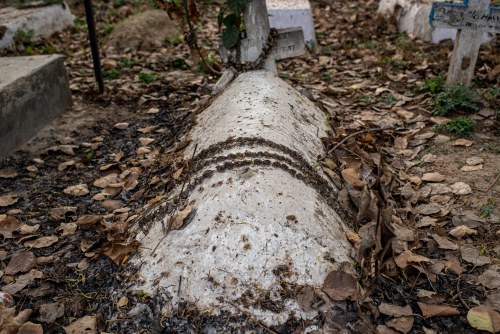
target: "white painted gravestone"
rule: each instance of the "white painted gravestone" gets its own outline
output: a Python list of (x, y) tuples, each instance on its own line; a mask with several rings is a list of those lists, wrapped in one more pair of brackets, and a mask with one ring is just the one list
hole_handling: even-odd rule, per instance
[(266, 0), (268, 12), (270, 16), (269, 21), (271, 28), (281, 29), (297, 27), (301, 27), (304, 32), (304, 38), (309, 47), (313, 47), (316, 43), (316, 39), (314, 27), (314, 22), (311, 7), (309, 0)]
[(34, 40), (39, 34), (47, 38), (54, 32), (61, 31), (69, 26), (74, 25), (74, 17), (66, 3), (62, 3), (49, 6), (23, 9), (8, 7), (0, 9), (0, 48), (11, 47), (14, 45), (14, 39), (17, 32), (22, 30), (26, 33), (33, 29)]
[(434, 2), (430, 16), (430, 24), (434, 27), (458, 29), (456, 37), (447, 77), (447, 84), (454, 86), (460, 83), (470, 84), (474, 74), (474, 70), (479, 50), (484, 32), (500, 33), (500, 7), (490, 7), (491, 0), (464, 0), (464, 4), (458, 4)]
[[(432, 27), (429, 23), (429, 17), (434, 0), (380, 0), (377, 13), (387, 19), (394, 17), (397, 22), (397, 27), (399, 31), (405, 32), (410, 35), (423, 41), (438, 44), (442, 41), (450, 39), (454, 41), (456, 36), (457, 28), (448, 28)], [(482, 45), (493, 39), (493, 34), (485, 32), (482, 38)], [(462, 3), (464, 0), (453, 0), (452, 3)]]
[[(244, 18), (247, 37), (241, 41), (241, 55), (240, 62), (254, 62), (262, 55), (262, 48), (267, 45), (270, 32), (270, 28), (267, 9), (265, 0), (253, 0), (247, 4), (244, 14)], [(268, 70), (277, 74), (275, 61), (279, 59), (285, 59), (299, 56), (305, 54), (305, 47), (304, 34), (302, 28), (296, 28), (278, 29), (278, 34), (274, 39), (274, 45), (264, 61), (263, 67)], [(222, 60), (227, 63), (228, 62), (236, 61), (236, 50), (230, 51), (221, 43), (219, 48)]]
[[(284, 282), (321, 287), (326, 276), (333, 270), (350, 265), (353, 249), (345, 237), (346, 227), (339, 215), (337, 202), (338, 190), (319, 168), (314, 168), (311, 163), (326, 151), (319, 137), (328, 129), (325, 114), (275, 74), (272, 68), (241, 73), (198, 117), (197, 125), (190, 134), (192, 141), (185, 149), (185, 158), (195, 156), (189, 167), (189, 181), (183, 189), (181, 177), (169, 199), (154, 209), (146, 208), (150, 222), (144, 230), (139, 230), (137, 238), (145, 248), (131, 262), (139, 267), (138, 273), (147, 281), (136, 288), (151, 294), (157, 294), (168, 301), (161, 310), (168, 318), (181, 301), (190, 302), (202, 312), (216, 314), (221, 310), (238, 311), (234, 306), (241, 306), (255, 318), (269, 325), (283, 323), (291, 316), (310, 319), (318, 315), (318, 311), (301, 309), (296, 300), (288, 299), (279, 313), (253, 305), (260, 291), (268, 291), (270, 298), (282, 298), (274, 292), (276, 285)], [(166, 234), (162, 226), (177, 221), (174, 217), (176, 210), (167, 215), (174, 194), (190, 212), (181, 222), (182, 227), (173, 229)], [(245, 28), (257, 33), (257, 37), (267, 37), (263, 18), (248, 16), (256, 9), (251, 1), (245, 11)], [(257, 55), (262, 42), (247, 41)], [(256, 5), (262, 0), (254, 0)]]

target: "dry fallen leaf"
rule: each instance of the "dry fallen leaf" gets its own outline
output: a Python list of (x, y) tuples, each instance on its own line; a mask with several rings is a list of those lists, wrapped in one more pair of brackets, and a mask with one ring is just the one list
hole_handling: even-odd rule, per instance
[(124, 296), (124, 297), (121, 298), (116, 305), (118, 308), (122, 307), (127, 306), (128, 302), (128, 298)]
[(468, 147), (475, 143), (474, 142), (464, 139), (457, 139), (453, 144), (453, 146), (464, 146)]
[(26, 322), (20, 327), (17, 333), (18, 334), (43, 334), (43, 329), (42, 325), (38, 324), (35, 324), (31, 322)]
[(126, 257), (134, 250), (134, 246), (136, 246), (140, 243), (136, 240), (130, 243), (126, 243), (108, 242), (104, 244), (101, 248), (94, 252), (103, 254), (107, 256), (119, 266), (122, 265)]
[(447, 177), (437, 172), (433, 173), (427, 173), (423, 175), (422, 179), (423, 181), (434, 182), (441, 182), (445, 180), (446, 178)]
[(7, 194), (8, 195), (0, 196), (0, 207), (4, 207), (12, 205), (16, 203), (19, 199)]
[(348, 271), (347, 265), (343, 262), (340, 269), (334, 270), (329, 273), (325, 279), (323, 285), (321, 289), (326, 293), (327, 293), (329, 297), (335, 301), (339, 301), (344, 300), (354, 295), (357, 290), (357, 280), (353, 274)]
[(462, 259), (467, 262), (472, 264), (477, 267), (478, 266), (482, 266), (490, 264), (490, 260), (489, 256), (480, 256), (480, 250), (473, 246), (469, 245), (470, 246), (462, 246), (461, 251)]
[(5, 168), (0, 170), (0, 178), (13, 178), (17, 176), (18, 174), (15, 168)]
[(457, 258), (453, 258), (452, 260), (444, 262), (444, 268), (445, 270), (457, 275), (461, 275), (463, 271), (463, 269), (461, 265), (459, 260)]
[(79, 319), (74, 322), (70, 325), (68, 326), (63, 326), (63, 328), (66, 332), (66, 334), (96, 334), (98, 333), (97, 328), (97, 318), (95, 318), (90, 316), (86, 316), (84, 317)]
[(490, 269), (484, 271), (482, 275), (479, 277), (478, 281), (483, 284), (489, 289), (496, 289), (500, 287), (500, 275), (498, 271), (498, 266), (491, 266)]
[(19, 273), (23, 273), (28, 272), (35, 267), (37, 263), (35, 255), (31, 252), (22, 252), (13, 254), (7, 267), (5, 270), (4, 274), (12, 276)]
[(146, 146), (155, 141), (155, 139), (153, 138), (139, 138), (140, 143), (144, 146)]
[(483, 169), (483, 165), (481, 164), (477, 165), (471, 166), (465, 166), (461, 168), (462, 171), (467, 172), (481, 170)]
[(414, 317), (412, 316), (403, 316), (398, 318), (394, 318), (386, 322), (386, 326), (393, 328), (405, 334), (409, 332), (412, 328), (413, 327)]
[(367, 184), (359, 179), (358, 172), (356, 169), (352, 168), (348, 168), (343, 170), (342, 169), (341, 175), (342, 173), (342, 176), (349, 184), (355, 188), (362, 188)]
[(115, 128), (120, 130), (124, 130), (124, 129), (128, 128), (129, 124), (130, 123), (118, 123), (114, 125)]
[(147, 133), (151, 133), (155, 131), (159, 128), (159, 125), (154, 125), (156, 126), (152, 126), (136, 130), (138, 131), (146, 134)]
[(61, 238), (62, 237), (75, 233), (76, 230), (78, 226), (76, 223), (61, 223), (60, 228), (64, 232), (61, 234)]
[(392, 304), (385, 303), (381, 303), (379, 307), (378, 308), (379, 312), (383, 314), (395, 317), (408, 316), (412, 316), (413, 312), (410, 305), (403, 307)]
[(173, 177), (174, 180), (177, 180), (180, 176), (183, 170), (183, 168), (181, 168), (175, 172), (172, 177)]
[(471, 194), (472, 192), (472, 190), (469, 185), (463, 182), (458, 182), (450, 186), (451, 190), (452, 190), (453, 194), (458, 195), (464, 195)]
[(69, 195), (71, 196), (75, 196), (75, 197), (87, 195), (89, 192), (89, 191), (86, 184), (78, 184), (80, 185), (70, 186), (63, 190), (64, 193)]
[(460, 311), (456, 308), (445, 305), (427, 304), (428, 303), (417, 302), (422, 312), (423, 317), (428, 318), (428, 317), (443, 316), (451, 316), (460, 315)]
[(18, 329), (27, 321), (30, 316), (32, 311), (31, 309), (27, 309), (20, 311), (18, 315), (14, 317), (15, 311), (16, 313), (16, 308), (6, 308), (4, 303), (0, 303), (0, 315), (1, 319), (0, 328), (0, 332), (5, 333), (17, 333)]
[(70, 160), (59, 164), (58, 166), (58, 170), (61, 171), (62, 171), (68, 167), (73, 165), (75, 162), (74, 160)]
[(456, 250), (460, 248), (455, 244), (444, 237), (440, 236), (436, 234), (434, 234), (431, 236), (435, 239), (439, 246), (439, 248), (443, 249)]
[(51, 210), (49, 214), (49, 220), (53, 222), (65, 221), (66, 219), (66, 214), (68, 213), (72, 213), (76, 216), (77, 207), (59, 207), (51, 209)]
[(446, 295), (437, 293), (437, 292), (425, 290), (423, 289), (419, 289), (418, 292), (417, 296), (421, 302), (429, 303), (432, 304), (436, 304), (444, 302), (446, 299)]
[(297, 295), (297, 300), (299, 305), (305, 312), (309, 312), (313, 311), (313, 308), (311, 308), (311, 305), (314, 301), (315, 297), (314, 288), (310, 286), (306, 286), (299, 290), (299, 291)]
[(48, 236), (40, 238), (36, 240), (31, 240), (24, 243), (25, 248), (30, 248), (32, 247), (37, 249), (42, 248), (48, 247), (52, 245), (58, 241), (58, 237), (53, 235), (52, 236)]
[(470, 157), (466, 159), (466, 161), (467, 165), (472, 166), (478, 165), (484, 163), (484, 159), (480, 157)]
[(12, 233), (18, 229), (19, 227), (20, 229), (21, 223), (15, 217), (11, 216), (5, 216), (4, 218), (0, 220), (0, 234), (5, 238), (12, 238)]
[(493, 333), (500, 331), (500, 314), (495, 311), (489, 307), (482, 305), (470, 309), (467, 315), (467, 319), (470, 325), (475, 328), (479, 330), (484, 330)]
[(470, 228), (465, 225), (461, 225), (463, 226), (459, 226), (452, 229), (449, 233), (450, 234), (458, 240), (460, 240), (463, 238), (462, 237), (474, 234), (477, 234), (477, 231)]
[(175, 214), (172, 220), (171, 226), (171, 230), (178, 230), (183, 224), (184, 219), (190, 214), (192, 210), (192, 206), (188, 205), (187, 207)]
[(77, 225), (83, 230), (87, 230), (91, 228), (102, 220), (102, 216), (94, 215), (86, 215), (81, 217), (77, 220)]

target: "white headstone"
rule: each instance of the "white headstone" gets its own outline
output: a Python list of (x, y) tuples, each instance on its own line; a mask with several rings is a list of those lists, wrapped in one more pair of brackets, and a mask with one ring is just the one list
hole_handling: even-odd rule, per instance
[(67, 3), (48, 6), (23, 9), (19, 9), (12, 7), (7, 7), (0, 10), (0, 49), (14, 46), (14, 38), (17, 32), (21, 30), (27, 33), (32, 29), (34, 37), (41, 35), (45, 37), (49, 37), (53, 33), (57, 31), (62, 31), (69, 26), (74, 25), (74, 17), (71, 12)]
[[(265, 0), (254, 0), (247, 3), (244, 13), (244, 19), (247, 37), (241, 41), (241, 57), (240, 61), (247, 62), (253, 62), (257, 60), (262, 52), (262, 48), (267, 45), (270, 33), (270, 29), (267, 9)], [(305, 44), (303, 31), (301, 27), (295, 28), (279, 29), (277, 38), (275, 36), (275, 42), (273, 47), (265, 59), (263, 67), (267, 70), (277, 74), (275, 60), (300, 56), (305, 53)], [(236, 52), (231, 52), (221, 44), (220, 48), (220, 54), (223, 61), (228, 62), (231, 57), (235, 57)]]
[[(429, 16), (432, 9), (432, 5), (435, 0), (380, 0), (377, 14), (387, 19), (395, 18), (398, 30), (426, 42), (438, 44), (442, 41), (450, 39), (454, 41), (456, 36), (457, 28), (437, 28), (429, 25)], [(485, 44), (493, 39), (493, 34), (484, 32), (481, 44)], [(462, 3), (462, 1), (453, 0), (452, 3)]]
[(470, 84), (474, 74), (474, 70), (479, 50), (484, 32), (500, 33), (500, 7), (490, 7), (491, 0), (464, 0), (464, 4), (459, 4), (435, 2), (430, 13), (430, 23), (433, 27), (458, 29), (455, 41), (453, 52), (447, 77), (447, 84), (454, 86), (460, 83)]
[(309, 47), (313, 47), (316, 43), (316, 39), (314, 27), (314, 22), (311, 7), (309, 0), (266, 0), (267, 7), (269, 15), (269, 23), (272, 28), (283, 29), (295, 27), (301, 27), (304, 32), (304, 38)]

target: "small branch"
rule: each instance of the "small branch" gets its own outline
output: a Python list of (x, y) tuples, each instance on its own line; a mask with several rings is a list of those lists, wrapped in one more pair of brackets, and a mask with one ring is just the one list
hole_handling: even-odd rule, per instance
[(382, 132), (386, 130), (392, 130), (397, 129), (394, 127), (390, 127), (392, 128), (376, 129), (369, 129), (356, 132), (348, 136), (341, 141), (337, 144), (329, 151), (327, 153), (322, 159), (319, 159), (319, 161), (324, 161), (326, 158), (328, 156), (334, 152), (334, 150), (344, 143), (349, 139), (357, 135), (370, 132)]
[(205, 59), (202, 53), (201, 52), (199, 47), (197, 43), (196, 33), (193, 30), (190, 18), (189, 17), (189, 10), (187, 2), (187, 0), (182, 0), (182, 4), (184, 8), (186, 20), (187, 21), (190, 35), (196, 36), (193, 42), (193, 43), (203, 62), (208, 68), (211, 72), (217, 75), (222, 75), (222, 73), (212, 68), (208, 62)]
[(482, 190), (478, 189), (483, 192), (488, 192), (491, 188), (492, 187), (493, 187), (499, 178), (500, 177), (500, 173), (499, 173), (493, 182), (486, 190)]

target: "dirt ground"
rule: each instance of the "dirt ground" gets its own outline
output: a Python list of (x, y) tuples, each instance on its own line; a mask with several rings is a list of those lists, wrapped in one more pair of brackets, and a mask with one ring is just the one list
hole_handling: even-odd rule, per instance
[[(36, 137), (0, 163), (0, 231), (5, 241), (0, 247), (3, 291), (10, 291), (17, 311), (25, 312), (25, 321), (41, 324), (43, 333), (83, 333), (86, 328), (97, 328), (99, 332), (132, 333), (219, 333), (223, 332), (302, 333), (337, 333), (348, 324), (352, 333), (395, 333), (479, 333), (469, 310), (482, 306), (490, 308), (494, 332), (499, 331), (500, 277), (498, 272), (500, 208), (500, 138), (499, 43), (490, 43), (481, 47), (474, 82), (468, 91), (476, 92), (476, 109), (464, 105), (452, 108), (443, 118), (436, 118), (436, 95), (424, 86), (446, 71), (453, 45), (450, 40), (434, 46), (397, 31), (394, 20), (376, 18), (377, 1), (311, 1), (318, 45), (303, 56), (277, 62), (280, 77), (318, 105), (333, 129), (323, 140), (329, 150), (336, 147), (327, 157), (334, 164), (310, 162), (318, 168), (328, 169), (334, 183), (344, 190), (338, 198), (355, 236), (348, 237), (357, 248), (377, 216), (370, 213), (359, 224), (355, 224), (363, 186), (375, 182), (381, 154), (394, 178), (387, 196), (395, 209), (395, 222), (409, 237), (399, 230), (379, 276), (356, 261), (357, 280), (365, 291), (375, 280), (376, 290), (359, 314), (355, 297), (347, 301), (344, 309), (331, 309), (309, 322), (292, 319), (282, 326), (266, 329), (244, 312), (214, 316), (199, 313), (188, 305), (168, 314), (158, 311), (167, 301), (143, 293), (133, 285), (142, 280), (125, 262), (141, 248), (130, 243), (130, 234), (145, 205), (162, 199), (171, 187), (173, 176), (184, 164), (182, 136), (196, 125), (196, 114), (211, 98), (204, 81), (213, 86), (219, 77), (207, 68), (194, 65), (188, 46), (175, 28), (168, 38), (157, 37), (157, 26), (142, 27), (144, 34), (156, 39), (144, 47), (122, 45), (117, 49), (108, 48), (119, 26), (128, 24), (126, 19), (155, 8), (151, 2), (117, 0), (113, 2), (93, 1), (105, 76), (105, 93), (97, 93), (83, 8), (79, 2), (69, 2), (77, 18), (74, 27), (41, 40), (21, 39), (15, 50), (0, 50), (1, 57), (55, 53), (64, 54), (74, 102), (73, 107), (39, 132)], [(225, 67), (216, 51), (220, 36), (216, 20), (219, 4), (198, 4), (201, 15), (198, 34), (212, 67), (221, 72)], [(439, 126), (460, 117), (476, 121), (474, 130), (466, 134)], [(421, 303), (449, 307), (445, 317), (422, 308)], [(301, 298), (299, 292), (280, 292), (283, 298)], [(22, 269), (12, 261), (21, 254)], [(0, 314), (9, 318), (8, 309), (0, 307)], [(470, 187), (454, 190), (460, 182)], [(409, 304), (411, 313), (400, 311)], [(420, 291), (433, 292), (424, 298)], [(110, 296), (119, 291), (119, 300)], [(370, 132), (383, 127), (386, 131)]]

